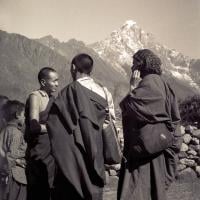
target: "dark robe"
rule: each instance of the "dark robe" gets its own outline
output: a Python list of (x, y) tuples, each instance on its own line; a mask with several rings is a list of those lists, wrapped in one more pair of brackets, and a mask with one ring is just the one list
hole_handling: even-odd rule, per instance
[(10, 177), (9, 184), (9, 189), (6, 200), (27, 200), (27, 186), (18, 182), (14, 179), (12, 178), (14, 177)]
[[(28, 98), (26, 105), (26, 130), (25, 137), (28, 144), (27, 153), (27, 160), (28, 160), (26, 172), (27, 176), (28, 186), (28, 192), (27, 199), (30, 200), (36, 200), (34, 199), (41, 200), (49, 200), (50, 198), (50, 189), (52, 186), (54, 178), (55, 168), (55, 161), (52, 155), (51, 154), (51, 148), (48, 133), (44, 133), (36, 132), (32, 133), (30, 130), (29, 119), (29, 100)], [(40, 119), (39, 123), (42, 124), (46, 124), (48, 117), (49, 112), (53, 102), (55, 99), (55, 97), (51, 96), (48, 103), (47, 108), (41, 113), (40, 114)]]
[(176, 153), (181, 146), (174, 142), (173, 146), (157, 154), (151, 156), (136, 158), (131, 150), (132, 144), (136, 136), (139, 129), (147, 124), (165, 123), (170, 130), (174, 132), (175, 138), (180, 137), (180, 133), (178, 131), (177, 126), (180, 120), (180, 116), (176, 99), (176, 97), (171, 87), (163, 80), (161, 76), (154, 74), (150, 74), (145, 76), (139, 84), (138, 87), (125, 97), (120, 104), (122, 111), (122, 118), (124, 133), (124, 155), (127, 159), (126, 163), (122, 162), (118, 187), (118, 199), (123, 200), (165, 200), (166, 198), (165, 191), (176, 176), (176, 165), (177, 157)]
[(103, 154), (102, 135), (102, 129), (106, 114), (105, 108), (107, 107), (107, 103), (105, 99), (81, 85), (80, 83), (75, 81), (62, 90), (55, 101), (49, 114), (48, 125), (48, 131), (52, 148), (52, 153), (57, 163), (58, 167), (54, 185), (55, 191), (53, 195), (53, 199), (60, 199), (58, 200), (67, 199), (76, 200), (80, 199), (93, 200), (101, 200), (103, 194), (102, 190), (104, 185), (105, 174)]

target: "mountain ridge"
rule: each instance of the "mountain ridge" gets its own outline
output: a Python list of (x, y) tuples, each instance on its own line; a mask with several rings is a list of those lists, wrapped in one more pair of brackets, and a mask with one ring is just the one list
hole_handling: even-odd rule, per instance
[[(197, 92), (200, 88), (200, 78), (195, 75), (196, 71), (193, 66), (196, 60), (188, 57), (179, 52), (174, 49), (170, 49), (164, 45), (160, 44), (156, 39), (154, 35), (150, 33), (146, 33), (142, 28), (138, 26), (136, 22), (131, 20), (129, 20), (119, 28), (115, 30), (105, 39), (95, 43), (88, 45), (92, 48), (98, 53), (101, 58), (109, 62), (125, 76), (129, 77), (130, 71), (130, 67), (132, 64), (132, 57), (134, 53), (140, 49), (144, 49), (146, 48), (150, 49), (156, 53), (160, 57), (162, 61), (162, 67), (163, 73), (167, 79), (175, 79), (175, 81), (180, 82), (176, 84), (189, 85), (192, 91)], [(198, 68), (200, 72), (200, 64)]]
[[(70, 40), (67, 44), (63, 43), (65, 48), (55, 48), (51, 48), (43, 44), (37, 40), (30, 39), (26, 37), (19, 34), (8, 33), (4, 31), (0, 31), (0, 57), (1, 61), (0, 66), (0, 94), (5, 95), (12, 99), (16, 99), (20, 100), (24, 102), (28, 94), (33, 90), (39, 87), (37, 79), (37, 75), (40, 69), (43, 67), (49, 66), (54, 68), (57, 70), (60, 77), (60, 85), (59, 90), (72, 81), (70, 73), (70, 67), (71, 59), (77, 54), (82, 52), (89, 53), (93, 58), (95, 62), (94, 63), (93, 77), (107, 87), (108, 87), (111, 92), (114, 93), (115, 88), (118, 83), (127, 84), (125, 78), (121, 75), (98, 56), (95, 51), (85, 46), (83, 42), (76, 41), (75, 39)], [(57, 46), (59, 47), (60, 43), (57, 39)], [(116, 94), (116, 100), (120, 95)]]
[[(183, 79), (187, 82), (195, 89), (199, 89), (198, 81), (199, 80), (195, 81), (191, 78), (198, 79), (197, 76), (192, 75), (191, 68), (189, 66), (192, 59), (178, 52), (174, 49), (170, 49), (165, 46), (157, 42), (153, 34), (149, 33), (145, 33), (137, 24), (137, 23), (129, 19), (120, 29), (116, 30), (111, 33), (111, 41), (109, 37), (104, 40), (87, 46), (87, 47), (91, 48), (98, 53), (100, 57), (127, 78), (127, 73), (131, 73), (129, 71), (131, 65), (133, 53), (140, 49), (145, 48), (149, 48), (156, 52), (156, 53), (161, 54), (161, 58), (164, 64), (164, 73), (168, 75), (171, 74), (175, 79), (179, 79), (180, 83)], [(56, 39), (51, 36), (51, 39), (55, 45), (55, 41), (60, 44), (65, 45), (70, 41), (74, 41), (72, 39), (67, 42), (60, 42)], [(39, 41), (53, 49), (52, 45), (48, 45), (49, 41), (45, 44), (44, 40), (47, 37), (39, 38)], [(128, 50), (123, 49), (119, 42), (119, 41), (125, 45)], [(118, 31), (122, 29), (123, 37), (118, 36), (116, 40), (116, 37), (114, 36), (122, 34)], [(100, 44), (105, 43), (105, 41), (108, 42), (107, 46), (99, 45)], [(132, 42), (130, 37), (136, 35), (136, 36)], [(79, 41), (82, 46), (86, 45), (83, 42)], [(168, 59), (162, 59), (167, 55)], [(134, 33), (131, 32), (130, 29), (133, 29)], [(166, 66), (170, 70), (165, 70)], [(115, 58), (119, 56), (119, 59)]]
[(130, 67), (132, 64), (132, 55), (139, 49), (148, 48), (154, 51), (161, 59), (163, 63), (163, 71), (165, 76), (175, 88), (180, 99), (199, 93), (200, 78), (200, 60), (196, 59), (192, 59), (184, 55), (157, 42), (153, 34), (146, 33), (138, 26), (136, 22), (129, 20), (121, 27), (113, 32), (104, 40), (95, 43), (87, 46), (84, 42), (72, 39), (66, 42), (62, 42), (50, 35), (37, 39), (31, 39), (16, 33), (8, 33), (5, 31), (0, 31), (0, 57), (1, 61), (0, 66), (0, 93), (10, 97), (24, 100), (29, 92), (38, 87), (37, 76), (39, 69), (46, 66), (54, 67), (60, 75), (61, 82), (60, 89), (62, 88), (71, 81), (70, 74), (70, 64), (73, 57), (80, 53), (88, 53), (93, 57), (95, 65), (94, 70), (93, 77), (109, 88), (113, 95), (117, 105), (128, 91), (129, 85)]

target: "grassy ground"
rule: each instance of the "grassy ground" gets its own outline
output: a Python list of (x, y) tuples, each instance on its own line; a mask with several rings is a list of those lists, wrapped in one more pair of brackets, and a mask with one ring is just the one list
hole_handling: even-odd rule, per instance
[[(178, 180), (172, 184), (167, 193), (168, 200), (200, 200), (200, 179), (196, 179), (189, 182), (182, 180)], [(117, 178), (113, 177), (105, 188), (104, 195), (104, 200), (116, 200), (116, 194), (117, 182)]]
[[(167, 193), (168, 199), (166, 200), (200, 200), (200, 179), (196, 178), (188, 181), (182, 180), (178, 180), (172, 184)], [(109, 181), (105, 188), (104, 193), (104, 200), (116, 200), (116, 194), (118, 179), (117, 177), (110, 177)], [(2, 191), (0, 189), (0, 200), (1, 200), (1, 195)]]
[(171, 186), (168, 192), (168, 200), (200, 200), (200, 179), (197, 179), (192, 182), (177, 181), (171, 185)]

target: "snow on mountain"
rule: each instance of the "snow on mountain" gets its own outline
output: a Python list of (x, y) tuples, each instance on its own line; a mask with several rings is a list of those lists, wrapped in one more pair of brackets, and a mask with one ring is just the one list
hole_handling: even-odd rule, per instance
[(130, 67), (132, 64), (132, 57), (135, 52), (140, 49), (148, 48), (152, 50), (161, 58), (163, 65), (163, 72), (169, 76), (171, 76), (178, 80), (183, 81), (187, 83), (191, 86), (199, 89), (199, 85), (192, 78), (190, 67), (191, 59), (188, 57), (173, 49), (170, 49), (156, 41), (155, 37), (151, 33), (147, 33), (139, 27), (135, 21), (129, 20), (118, 29), (114, 31), (105, 39), (99, 42), (90, 45), (90, 47), (94, 49), (99, 55), (102, 58), (108, 62), (125, 76), (129, 73)]

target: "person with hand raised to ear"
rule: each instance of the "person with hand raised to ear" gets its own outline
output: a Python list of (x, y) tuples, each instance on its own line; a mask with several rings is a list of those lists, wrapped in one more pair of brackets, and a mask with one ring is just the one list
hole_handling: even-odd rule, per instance
[[(166, 190), (175, 178), (176, 174), (176, 169), (177, 153), (180, 147), (175, 143), (170, 143), (171, 146), (157, 153), (153, 154), (147, 153), (141, 144), (141, 140), (139, 139), (139, 135), (145, 128), (146, 132), (150, 137), (149, 143), (156, 140), (154, 132), (150, 130), (157, 130), (158, 125), (163, 127), (168, 130), (167, 132), (173, 133), (173, 138), (180, 133), (178, 127), (180, 120), (180, 115), (176, 95), (172, 86), (166, 81), (162, 75), (161, 62), (160, 58), (152, 51), (148, 49), (143, 49), (137, 51), (133, 56), (133, 63), (130, 81), (130, 91), (121, 102), (120, 105), (122, 112), (122, 119), (124, 139), (124, 157), (126, 158), (127, 162), (122, 161), (119, 179), (117, 199), (120, 200), (166, 200)], [(155, 127), (155, 129), (147, 128), (146, 127)]]

